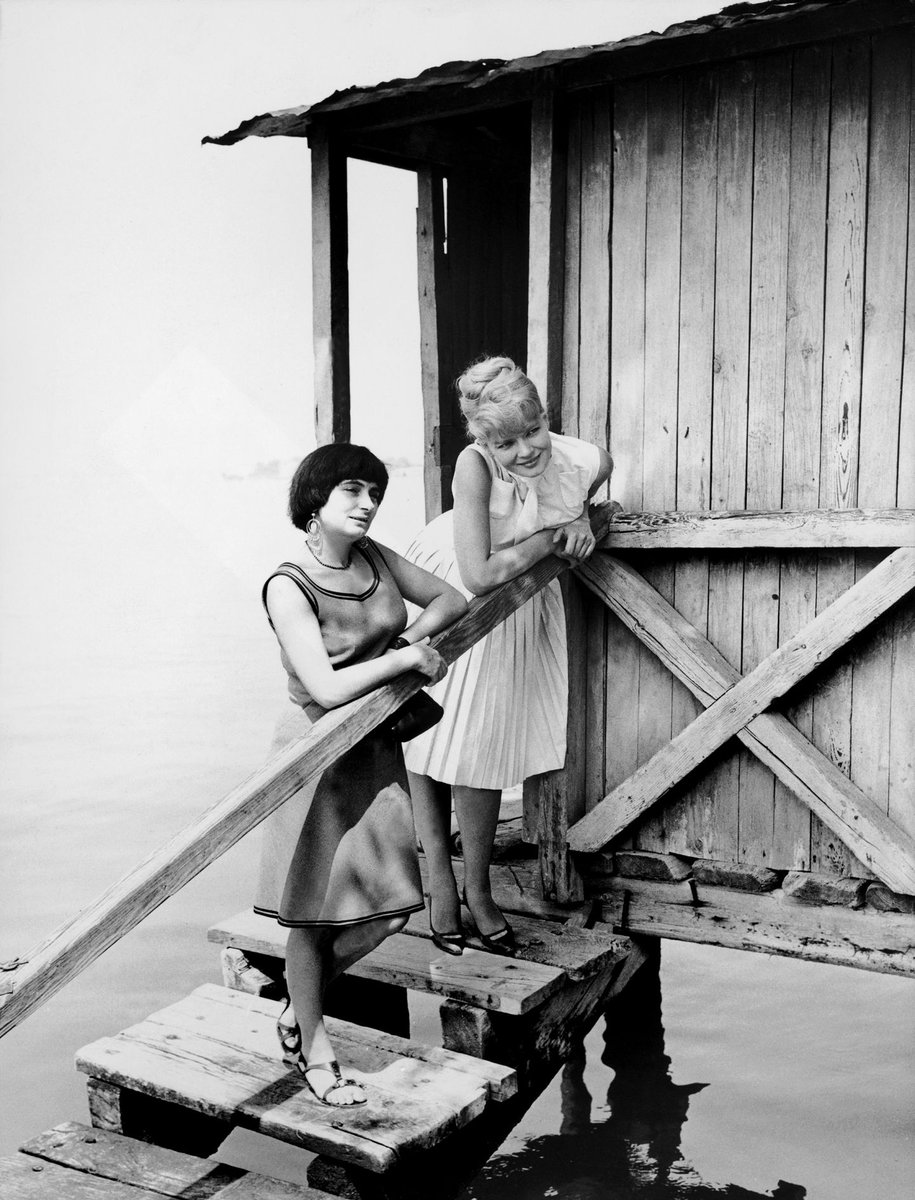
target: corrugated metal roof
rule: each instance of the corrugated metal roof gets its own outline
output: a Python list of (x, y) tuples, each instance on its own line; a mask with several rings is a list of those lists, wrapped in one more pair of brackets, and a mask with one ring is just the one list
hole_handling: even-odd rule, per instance
[(376, 104), (387, 99), (440, 94), (451, 90), (479, 91), (512, 77), (557, 70), (570, 65), (605, 58), (611, 63), (614, 56), (681, 40), (706, 37), (711, 34), (779, 23), (798, 17), (852, 9), (866, 9), (874, 0), (763, 0), (732, 4), (715, 14), (672, 25), (661, 33), (654, 31), (613, 42), (544, 52), (511, 60), (491, 59), (451, 62), (428, 69), (412, 79), (397, 79), (366, 87), (354, 86), (334, 93), (313, 105), (287, 109), (252, 117), (224, 135), (203, 138), (203, 143), (229, 145), (250, 136), (305, 136), (314, 117)]

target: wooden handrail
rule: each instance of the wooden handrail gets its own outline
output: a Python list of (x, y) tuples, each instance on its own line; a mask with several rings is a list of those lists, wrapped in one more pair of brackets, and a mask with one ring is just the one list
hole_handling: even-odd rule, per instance
[[(290, 796), (333, 763), (422, 686), (425, 678), (413, 671), (363, 697), (328, 712), (300, 740), (288, 746), (120, 880), (84, 910), (32, 950), (15, 969), (0, 976), (0, 986), (8, 993), (0, 998), (0, 1037), (7, 1033), (212, 862), (217, 859)], [(567, 568), (568, 563), (552, 555), (521, 576), (471, 603), (468, 613), (437, 637), (433, 643), (449, 664)], [(591, 518), (594, 535), (601, 540), (619, 506), (612, 502), (595, 507)]]
[(759, 549), (808, 549), (893, 548), (915, 545), (915, 509), (896, 508), (883, 510), (827, 509), (756, 511), (719, 511), (629, 512), (616, 521), (600, 547), (605, 550), (706, 550), (749, 551)]

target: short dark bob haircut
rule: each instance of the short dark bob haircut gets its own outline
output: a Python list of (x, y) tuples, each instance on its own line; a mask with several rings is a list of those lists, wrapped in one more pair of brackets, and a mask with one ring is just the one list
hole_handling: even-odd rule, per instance
[(346, 479), (360, 479), (377, 485), (383, 499), (388, 483), (388, 473), (380, 459), (365, 447), (347, 443), (332, 443), (318, 448), (302, 460), (291, 481), (289, 495), (289, 515), (293, 525), (304, 532), (308, 522), (326, 503), (333, 489)]

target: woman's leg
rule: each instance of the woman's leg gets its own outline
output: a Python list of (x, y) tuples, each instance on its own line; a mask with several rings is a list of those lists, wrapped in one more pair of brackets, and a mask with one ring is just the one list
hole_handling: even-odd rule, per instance
[[(326, 927), (290, 929), (287, 943), (286, 974), (293, 1012), (286, 1014), (286, 1020), (297, 1021), (301, 1034), (304, 1063), (330, 1063), (336, 1057), (324, 1023), (323, 1004), (324, 991), (330, 982), (392, 934), (404, 928), (408, 916), (394, 916), (360, 923), (337, 931)], [(360, 1102), (366, 1095), (360, 1084), (335, 1089), (330, 1099), (333, 1104), (343, 1106)], [(334, 1083), (334, 1076), (329, 1072), (309, 1072), (312, 1085), (320, 1092)]]
[[(302, 1038), (301, 1056), (304, 1064), (335, 1062), (335, 1054), (324, 1023), (323, 1010), (323, 995), (334, 959), (335, 932), (324, 927), (290, 929), (287, 943), (286, 962), (287, 984)], [(365, 1091), (359, 1084), (334, 1089), (328, 1096), (328, 1102), (341, 1107), (363, 1102), (366, 1098)], [(308, 1082), (319, 1096), (336, 1082), (335, 1074), (329, 1071), (309, 1071)]]
[(464, 888), (468, 906), (480, 933), (490, 937), (506, 926), (505, 918), (492, 899), (489, 871), (501, 799), (501, 791), (497, 789), (483, 789), (454, 785), (453, 790), (456, 816), (461, 833), (464, 865)]
[(329, 966), (328, 983), (336, 978), (377, 946), (389, 936), (401, 930), (407, 924), (408, 916), (400, 916), (379, 918), (348, 927), (337, 933), (332, 943), (332, 958)]
[(440, 933), (455, 933), (461, 930), (459, 899), (451, 861), (450, 833), (451, 791), (449, 786), (423, 775), (408, 772), (408, 776), (417, 836), (422, 846), (428, 870), (430, 898), (430, 925)]

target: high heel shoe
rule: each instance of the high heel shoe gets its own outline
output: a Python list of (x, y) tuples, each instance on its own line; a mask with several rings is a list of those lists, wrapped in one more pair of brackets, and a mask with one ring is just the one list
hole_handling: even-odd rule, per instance
[(514, 932), (506, 920), (505, 925), (494, 933), (487, 935), (477, 930), (480, 940), (489, 951), (510, 957), (515, 957), (517, 950), (517, 946)]
[(281, 1049), (283, 1061), (292, 1065), (297, 1063), (302, 1047), (301, 1031), (297, 1023), (290, 1024), (282, 1019), (293, 1009), (291, 999), (287, 999), (286, 1004), (277, 1021), (276, 1030)]
[(433, 928), (430, 921), (430, 929), (432, 942), (439, 949), (448, 955), (461, 956), (466, 946), (465, 938), (463, 930), (459, 932), (438, 932)]
[(480, 930), (479, 925), (474, 917), (466, 896), (466, 891), (463, 891), (461, 899), (473, 922), (478, 938), (490, 952), (514, 958), (517, 950), (517, 945), (514, 932), (507, 920), (503, 919), (504, 923), (502, 927), (489, 934), (485, 934)]

